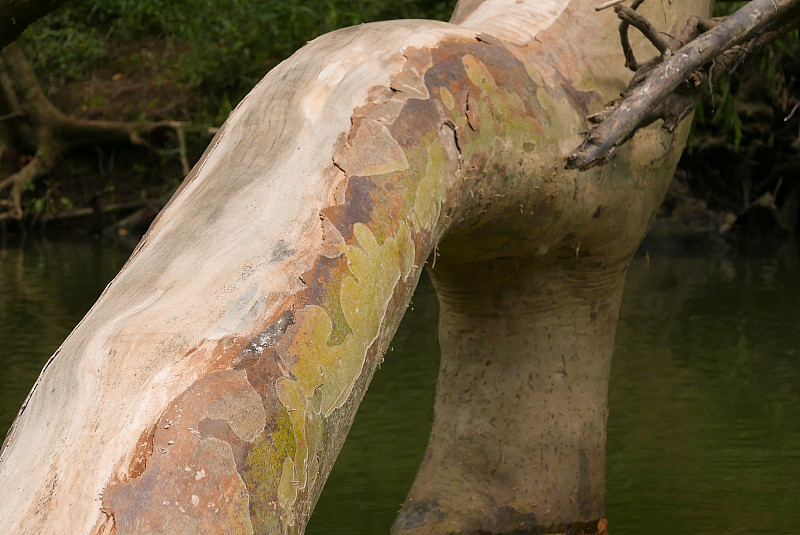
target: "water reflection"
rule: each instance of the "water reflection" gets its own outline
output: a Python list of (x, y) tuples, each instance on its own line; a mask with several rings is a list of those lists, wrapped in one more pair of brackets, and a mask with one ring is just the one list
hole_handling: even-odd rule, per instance
[(607, 511), (614, 533), (669, 533), (675, 531), (693, 534), (743, 533), (800, 534), (800, 369), (796, 353), (800, 346), (800, 284), (797, 249), (791, 245), (769, 259), (726, 259), (651, 255), (649, 268), (645, 259), (636, 259), (630, 271), (612, 371), (609, 421)]
[(77, 243), (39, 239), (28, 239), (23, 242), (5, 243), (0, 248), (0, 437), (4, 437), (13, 419), (45, 362), (88, 310), (113, 276), (117, 273), (131, 252), (129, 248), (117, 244)]
[[(651, 244), (649, 259), (638, 257), (631, 267), (614, 358), (610, 399), (607, 508), (612, 534), (800, 534), (800, 363), (800, 271), (797, 248), (786, 247), (770, 258), (727, 258), (697, 254), (689, 256)], [(384, 364), (373, 381), (307, 531), (309, 535), (367, 535), (387, 533), (424, 452), (430, 426), (438, 353), (435, 334), (436, 300), (429, 282), (423, 280)], [(0, 434), (5, 432), (42, 366), (131, 253), (126, 247), (100, 248), (94, 245), (29, 240), (24, 246), (0, 247)]]

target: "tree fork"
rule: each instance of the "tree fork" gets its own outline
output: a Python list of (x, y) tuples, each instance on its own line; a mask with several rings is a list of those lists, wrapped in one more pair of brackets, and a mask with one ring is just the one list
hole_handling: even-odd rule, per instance
[[(800, 24), (800, 0), (752, 0), (733, 14), (718, 21), (705, 21), (695, 18), (690, 19), (680, 39), (663, 38), (649, 22), (634, 11), (644, 0), (636, 0), (631, 8), (618, 4), (613, 7), (622, 21), (620, 33), (627, 66), (636, 72), (627, 90), (622, 94), (622, 98), (611, 101), (602, 112), (589, 116), (593, 124), (586, 132), (584, 142), (567, 157), (565, 168), (585, 170), (595, 165), (607, 163), (614, 158), (618, 147), (629, 139), (638, 129), (662, 118), (666, 129), (672, 129), (693, 110), (696, 104), (717, 78), (734, 66), (752, 48), (767, 43)], [(643, 32), (663, 55), (640, 66), (633, 57), (627, 38), (627, 27), (631, 23)], [(699, 69), (716, 59), (721, 59), (719, 66), (712, 62), (708, 75)]]
[[(607, 373), (623, 275), (669, 185), (689, 128), (686, 121), (672, 132), (648, 127), (622, 149), (615, 164), (583, 172), (562, 170), (568, 148), (575, 145), (589, 109), (619, 93), (629, 75), (620, 61), (613, 13), (594, 15), (593, 0), (488, 0), (459, 2), (451, 24), (429, 21), (392, 21), (345, 29), (317, 38), (275, 69), (239, 104), (113, 282), (43, 370), (0, 453), (0, 483), (16, 490), (0, 503), (0, 533), (51, 533), (68, 525), (74, 534), (185, 533), (239, 533), (302, 534), (357, 408), (403, 314), (428, 256), (438, 250), (433, 276), (442, 305), (442, 366), (434, 429), (426, 458), (394, 533), (457, 534), (571, 532), (604, 533), (602, 491)], [(708, 1), (665, 2), (650, 6), (671, 24), (708, 11)], [(473, 482), (464, 493), (453, 486), (461, 480)], [(449, 494), (457, 489), (467, 500), (454, 503)]]

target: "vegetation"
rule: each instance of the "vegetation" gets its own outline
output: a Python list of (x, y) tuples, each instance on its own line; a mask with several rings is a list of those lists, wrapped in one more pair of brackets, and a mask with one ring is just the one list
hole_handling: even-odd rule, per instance
[[(271, 68), (309, 40), (336, 28), (377, 20), (397, 18), (429, 18), (446, 20), (452, 11), (455, 0), (297, 0), (261, 3), (238, 0), (75, 0), (31, 26), (19, 41), (48, 94), (58, 108), (71, 117), (125, 121), (157, 121), (176, 120), (195, 125), (182, 149), (189, 164), (199, 157), (209, 139), (207, 128), (220, 125), (237, 102)], [(738, 230), (755, 228), (758, 233), (785, 234), (797, 231), (800, 188), (794, 178), (800, 164), (800, 113), (792, 113), (799, 102), (795, 86), (800, 70), (800, 35), (797, 29), (772, 45), (753, 51), (732, 74), (719, 81), (698, 108), (689, 150), (683, 159), (677, 183), (662, 213), (686, 218), (686, 210), (679, 209), (688, 195), (707, 212), (708, 226), (693, 220), (683, 222), (697, 230), (730, 231), (733, 219), (739, 219)], [(164, 201), (180, 183), (186, 167), (177, 156), (181, 151), (173, 133), (162, 131), (147, 148), (95, 148), (75, 152), (44, 179), (28, 182), (21, 197), (28, 222), (74, 206), (85, 206), (99, 195), (106, 204), (142, 197)], [(5, 176), (33, 155), (5, 150), (0, 172)], [(717, 2), (716, 16), (731, 14), (747, 2)], [(748, 213), (766, 210), (755, 221)]]
[[(688, 149), (682, 159), (676, 182), (664, 208), (667, 213), (679, 206), (678, 219), (689, 217), (680, 223), (702, 230), (722, 231), (733, 237), (779, 238), (798, 233), (798, 206), (800, 202), (800, 184), (797, 177), (800, 170), (800, 122), (798, 84), (800, 77), (800, 31), (794, 30), (772, 44), (752, 51), (736, 69), (719, 81), (698, 107)], [(717, 4), (715, 15), (724, 17), (747, 2), (722, 2)], [(708, 210), (707, 225), (698, 223), (689, 213)]]
[[(29, 178), (17, 192), (27, 224), (46, 221), (60, 210), (88, 205), (99, 198), (104, 205), (140, 198), (163, 203), (182, 180), (188, 166), (199, 157), (209, 140), (209, 129), (220, 125), (234, 106), (267, 71), (315, 36), (343, 27), (376, 20), (398, 18), (449, 18), (455, 1), (318, 0), (264, 3), (235, 0), (189, 0), (140, 2), (132, 0), (75, 0), (31, 26), (18, 40), (49, 98), (68, 118), (137, 122), (148, 138), (138, 146), (103, 145), (69, 148), (69, 159), (62, 159), (45, 176)], [(20, 145), (0, 130), (0, 179), (18, 171), (39, 154), (42, 141)], [(178, 133), (173, 122), (180, 121)]]
[(123, 75), (149, 65), (156, 67), (155, 85), (173, 83), (178, 89), (193, 93), (190, 115), (214, 123), (224, 120), (231, 109), (270, 68), (287, 57), (309, 40), (335, 29), (371, 21), (401, 18), (429, 18), (446, 20), (452, 12), (455, 1), (399, 0), (300, 0), (261, 2), (234, 0), (157, 0), (146, 2), (131, 0), (78, 0), (70, 3), (34, 25), (23, 38), (24, 45), (39, 74), (56, 91), (72, 81), (79, 81), (103, 71), (107, 62), (115, 63)]

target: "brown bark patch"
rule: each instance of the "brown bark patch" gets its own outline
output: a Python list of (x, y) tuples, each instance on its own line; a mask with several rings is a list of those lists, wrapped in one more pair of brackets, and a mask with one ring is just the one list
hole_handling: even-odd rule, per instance
[(114, 516), (120, 532), (196, 533), (201, 532), (246, 532), (249, 521), (246, 504), (248, 492), (236, 469), (236, 458), (243, 459), (245, 442), (253, 440), (262, 434), (266, 422), (260, 398), (246, 379), (245, 371), (217, 371), (201, 379), (175, 400), (159, 421), (153, 434), (151, 456), (137, 477), (109, 484), (103, 497), (103, 507)]
[(137, 442), (130, 464), (126, 473), (122, 476), (123, 480), (134, 479), (140, 475), (146, 468), (147, 460), (152, 456), (154, 435), (158, 423), (154, 423), (151, 427), (144, 431)]
[(350, 176), (347, 181), (344, 204), (324, 208), (321, 212), (324, 217), (332, 222), (347, 243), (353, 243), (352, 227), (355, 223), (369, 221), (372, 217), (372, 213), (375, 206), (371, 197), (372, 190), (376, 187), (369, 177), (357, 176)]

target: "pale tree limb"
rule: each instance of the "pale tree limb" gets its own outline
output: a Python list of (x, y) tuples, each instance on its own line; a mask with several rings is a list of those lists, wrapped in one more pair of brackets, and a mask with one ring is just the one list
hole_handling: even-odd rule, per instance
[[(615, 10), (622, 22), (620, 30), (627, 66), (637, 72), (620, 100), (609, 103), (603, 111), (589, 117), (590, 122), (594, 123), (587, 132), (584, 142), (569, 155), (565, 167), (569, 169), (585, 169), (612, 161), (619, 146), (626, 142), (636, 131), (658, 119), (663, 119), (665, 128), (672, 131), (679, 122), (691, 112), (696, 104), (717, 78), (736, 65), (752, 49), (767, 43), (800, 24), (800, 0), (754, 0), (724, 19), (706, 21), (696, 18), (690, 19), (683, 33), (677, 40), (656, 31), (651, 24), (632, 9), (623, 5), (614, 5)], [(626, 33), (628, 25), (635, 25), (663, 54), (640, 66), (631, 52)], [(632, 7), (638, 7), (642, 0), (637, 0)]]
[[(450, 23), (414, 20), (367, 24), (318, 37), (268, 74), (235, 110), (119, 274), (44, 369), (0, 452), (0, 486), (15, 490), (0, 500), (0, 533), (62, 533), (85, 535), (147, 533), (260, 533), (301, 535), (370, 380), (385, 354), (427, 259), (438, 253), (433, 275), (439, 296), (442, 360), (431, 439), (422, 465), (391, 534), (411, 535), (608, 532), (603, 507), (608, 372), (626, 270), (670, 181), (688, 131), (685, 124), (673, 134), (648, 128), (620, 156), (620, 169), (595, 168), (585, 176), (561, 169), (564, 143), (580, 127), (591, 104), (610, 100), (630, 76), (621, 62), (597, 70), (595, 61), (618, 52), (617, 30), (593, 14), (594, 0), (462, 0)], [(670, 26), (708, 8), (708, 1), (661, 2)]]

